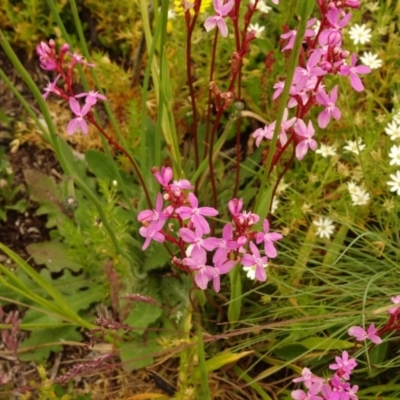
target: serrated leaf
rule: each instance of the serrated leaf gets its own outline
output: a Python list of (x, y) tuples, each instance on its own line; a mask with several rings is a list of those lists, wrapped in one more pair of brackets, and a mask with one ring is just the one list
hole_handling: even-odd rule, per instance
[(309, 337), (301, 341), (299, 344), (310, 350), (325, 350), (336, 349), (341, 350), (348, 349), (354, 347), (354, 343), (348, 341), (332, 338), (313, 337)]
[(82, 336), (76, 329), (78, 328), (71, 326), (66, 326), (66, 327), (42, 330), (33, 331), (28, 339), (22, 342), (19, 347), (19, 350), (30, 348), (28, 352), (19, 352), (18, 359), (21, 361), (42, 361), (47, 360), (51, 352), (60, 352), (62, 349), (62, 341), (74, 341), (78, 342), (82, 341)]
[(122, 344), (120, 348), (119, 348), (123, 369), (128, 372), (139, 369), (143, 368), (150, 365), (154, 362), (154, 355), (163, 348), (157, 343), (155, 334), (151, 332), (148, 336), (145, 342), (140, 339), (127, 343)]
[(110, 182), (116, 178), (116, 177), (113, 171), (113, 167), (110, 161), (107, 156), (103, 153), (97, 150), (89, 149), (85, 154), (85, 159), (92, 173), (100, 180), (108, 179)]
[(146, 251), (146, 257), (143, 266), (144, 271), (148, 272), (148, 271), (165, 266), (169, 262), (171, 257), (163, 245), (157, 244), (153, 244), (155, 245), (149, 247)]
[(129, 315), (124, 322), (124, 323), (129, 325), (133, 327), (135, 332), (139, 334), (143, 333), (146, 328), (160, 317), (162, 313), (161, 307), (157, 305), (149, 303), (141, 303), (137, 302), (133, 304), (133, 309)]
[(84, 268), (81, 265), (71, 260), (68, 255), (68, 246), (58, 241), (51, 241), (36, 243), (31, 244), (26, 247), (27, 252), (32, 256), (35, 262), (39, 265), (45, 265), (52, 272), (59, 272), (64, 269), (67, 268), (75, 272), (76, 272)]

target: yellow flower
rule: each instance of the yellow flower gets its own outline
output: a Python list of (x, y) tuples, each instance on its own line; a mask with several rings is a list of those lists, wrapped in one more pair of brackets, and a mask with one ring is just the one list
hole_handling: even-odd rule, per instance
[[(185, 9), (184, 11), (184, 6), (186, 9), (190, 9), (190, 12), (193, 13), (192, 9), (194, 5), (194, 0), (174, 0), (174, 6), (175, 6), (174, 10), (176, 14), (180, 16), (184, 15)], [(204, 13), (210, 6), (211, 4), (211, 0), (202, 0), (200, 8), (200, 13)]]

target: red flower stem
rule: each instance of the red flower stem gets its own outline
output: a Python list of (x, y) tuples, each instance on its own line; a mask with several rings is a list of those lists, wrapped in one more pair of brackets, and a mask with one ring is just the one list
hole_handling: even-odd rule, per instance
[(87, 115), (88, 121), (92, 123), (106, 139), (107, 141), (119, 151), (123, 153), (129, 160), (135, 171), (142, 187), (144, 191), (148, 204), (151, 209), (153, 208), (151, 199), (141, 173), (135, 161), (123, 147), (117, 142), (113, 139), (98, 125), (96, 121), (93, 117), (92, 113)]
[[(206, 125), (206, 131), (204, 151), (203, 155), (203, 159), (205, 159), (207, 154), (207, 146), (209, 142), (210, 129), (211, 121), (211, 114), (212, 98), (212, 94), (211, 89), (209, 89), (208, 100), (207, 112)], [(210, 71), (209, 82), (213, 81), (214, 70), (215, 66), (216, 51), (218, 36), (218, 29), (216, 29), (214, 39), (212, 52), (211, 63)]]
[[(195, 95), (192, 76), (191, 71), (191, 41), (194, 28), (197, 21), (199, 9), (201, 4), (201, 0), (196, 2), (195, 9), (195, 13), (192, 20), (190, 24), (187, 23), (186, 57), (186, 66), (187, 78), (191, 100), (192, 111), (193, 117), (193, 124), (192, 128), (194, 144), (195, 156), (195, 165), (197, 170), (199, 166), (198, 134), (197, 127), (198, 124), (197, 119), (197, 112)], [(198, 185), (198, 181), (197, 179), (195, 189), (195, 194), (197, 194)], [(189, 14), (189, 11), (185, 12)]]

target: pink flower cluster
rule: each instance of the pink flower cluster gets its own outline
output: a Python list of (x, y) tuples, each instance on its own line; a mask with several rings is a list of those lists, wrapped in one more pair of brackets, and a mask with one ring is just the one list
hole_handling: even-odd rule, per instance
[[(170, 167), (162, 167), (161, 171), (153, 167), (153, 174), (163, 188), (163, 194), (158, 193), (155, 209), (142, 211), (138, 215), (138, 219), (143, 225), (139, 231), (140, 235), (145, 238), (143, 250), (147, 248), (152, 240), (162, 243), (166, 240), (178, 247), (182, 255), (181, 259), (174, 257), (173, 261), (174, 265), (183, 270), (191, 270), (196, 272), (195, 281), (198, 287), (204, 290), (212, 279), (215, 292), (220, 290), (220, 276), (229, 272), (236, 264), (241, 263), (247, 270), (251, 269), (254, 273), (255, 280), (266, 281), (267, 277), (265, 269), (269, 258), (277, 257), (277, 252), (274, 242), (282, 238), (281, 234), (269, 231), (269, 221), (265, 219), (263, 225), (263, 231), (255, 231), (254, 226), (259, 220), (259, 215), (249, 212), (243, 211), (243, 199), (233, 199), (229, 201), (228, 207), (232, 217), (231, 223), (225, 224), (222, 230), (222, 237), (203, 237), (210, 233), (210, 227), (206, 217), (213, 217), (218, 215), (218, 211), (211, 207), (199, 207), (198, 200), (192, 191), (193, 187), (189, 181), (185, 179), (171, 182), (174, 176)], [(261, 256), (260, 252), (256, 244), (263, 244), (265, 256)], [(211, 262), (207, 256), (207, 252), (214, 252)]]
[(343, 351), (341, 357), (336, 357), (335, 362), (328, 367), (335, 372), (333, 376), (327, 379), (316, 376), (307, 368), (303, 369), (301, 377), (292, 380), (297, 383), (303, 382), (305, 390), (295, 390), (291, 392), (292, 399), (297, 400), (357, 400), (358, 398), (356, 394), (358, 390), (358, 385), (351, 386), (349, 382), (353, 369), (358, 365), (354, 358), (349, 358), (347, 351)]
[[(351, 14), (345, 12), (345, 8), (359, 8), (360, 0), (317, 0), (322, 16), (321, 22), (314, 18), (308, 21), (304, 41), (299, 60), (300, 65), (296, 68), (290, 91), (290, 97), (280, 129), (276, 160), (292, 141), (295, 148), (296, 158), (301, 161), (309, 149), (316, 150), (317, 144), (313, 138), (315, 131), (311, 119), (307, 123), (304, 119), (312, 106), (323, 107), (318, 117), (318, 126), (322, 129), (326, 128), (332, 119), (339, 120), (342, 114), (336, 104), (338, 97), (338, 85), (334, 86), (329, 92), (323, 83), (323, 79), (328, 76), (339, 75), (349, 78), (352, 88), (359, 92), (364, 90), (359, 74), (367, 74), (371, 71), (369, 67), (357, 64), (357, 54), (350, 55), (350, 53), (342, 48), (342, 31), (351, 19)], [(258, 147), (262, 139), (272, 139), (276, 121), (261, 128), (252, 133)], [(297, 31), (292, 30), (280, 36), (286, 43), (282, 51), (292, 50), (295, 42)], [(279, 99), (284, 87), (284, 81), (279, 81), (274, 86), (273, 100)], [(288, 120), (289, 110), (294, 109), (293, 117)], [(319, 29), (312, 29), (319, 23)]]
[[(53, 82), (49, 82), (47, 86), (44, 90), (43, 98), (46, 100), (49, 94), (52, 93), (68, 101), (70, 108), (75, 117), (68, 123), (66, 130), (68, 135), (73, 135), (78, 129), (84, 134), (88, 134), (88, 126), (86, 120), (91, 117), (92, 109), (98, 100), (106, 100), (105, 96), (93, 91), (85, 92), (75, 95), (72, 85), (72, 70), (78, 64), (94, 67), (94, 64), (88, 64), (80, 54), (69, 52), (70, 48), (69, 44), (65, 43), (57, 54), (55, 42), (51, 39), (48, 44), (43, 41), (35, 48), (40, 61), (41, 68), (48, 71), (55, 71), (57, 75)], [(78, 100), (80, 98), (85, 98), (85, 102), (82, 107)], [(59, 85), (59, 79), (64, 80), (64, 85)]]

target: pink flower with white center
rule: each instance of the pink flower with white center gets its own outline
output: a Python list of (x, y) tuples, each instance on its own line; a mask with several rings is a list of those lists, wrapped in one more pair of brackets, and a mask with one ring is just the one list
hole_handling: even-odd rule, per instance
[(75, 96), (75, 98), (77, 98), (86, 97), (85, 102), (85, 103), (90, 105), (91, 106), (95, 105), (97, 102), (97, 100), (102, 100), (104, 101), (108, 99), (103, 95), (98, 93), (100, 92), (96, 91), (90, 91), (87, 93), (81, 93)]
[(293, 379), (293, 382), (298, 383), (300, 382), (304, 382), (304, 386), (309, 389), (314, 385), (312, 384), (318, 383), (322, 384), (325, 380), (313, 374), (310, 369), (306, 368), (303, 368), (302, 373), (302, 377)]
[(88, 134), (88, 126), (84, 118), (90, 110), (91, 106), (89, 104), (85, 104), (81, 109), (79, 102), (73, 97), (69, 97), (69, 104), (72, 111), (76, 117), (71, 120), (68, 124), (66, 130), (68, 135), (73, 135), (79, 128), (83, 134)]
[(350, 328), (349, 327), (348, 334), (351, 336), (355, 337), (357, 341), (363, 341), (367, 339), (371, 340), (373, 343), (378, 344), (382, 343), (382, 339), (378, 336), (378, 332), (374, 324), (371, 324), (367, 330), (365, 331), (362, 327), (358, 326), (354, 326)]
[(259, 216), (256, 214), (251, 212), (243, 211), (242, 213), (238, 214), (237, 219), (238, 223), (242, 226), (247, 225), (247, 226), (251, 226), (259, 222)]
[(296, 67), (295, 74), (294, 73), (293, 83), (296, 84), (296, 90), (299, 91), (303, 90), (310, 78), (314, 76), (321, 76), (326, 75), (327, 72), (320, 67), (315, 66), (319, 63), (321, 58), (321, 54), (319, 50), (314, 50), (311, 55), (307, 63), (305, 68), (300, 67)]
[(197, 271), (197, 273), (195, 277), (195, 281), (197, 285), (200, 289), (205, 290), (207, 287), (209, 281), (215, 278), (219, 275), (217, 270), (211, 266), (206, 265), (206, 257), (207, 259), (206, 253), (203, 249), (199, 249), (195, 248), (192, 252), (190, 258), (184, 258), (183, 260), (185, 264), (190, 268)]
[(231, 213), (234, 217), (238, 215), (241, 211), (243, 207), (243, 199), (238, 199), (234, 198), (228, 202), (228, 208)]
[(58, 94), (61, 92), (56, 87), (58, 81), (61, 76), (59, 73), (53, 82), (49, 82), (45, 89), (44, 88), (44, 92), (42, 96), (44, 100), (46, 100), (49, 94), (52, 93)]
[(332, 116), (335, 120), (339, 120), (341, 117), (341, 113), (339, 109), (335, 104), (337, 100), (338, 94), (338, 86), (336, 85), (332, 90), (330, 97), (326, 92), (322, 90), (318, 91), (316, 96), (316, 100), (320, 105), (325, 106), (325, 109), (319, 114), (318, 119), (318, 124), (320, 128), (324, 129), (329, 123)]
[(75, 53), (67, 53), (72, 57), (71, 66), (71, 67), (75, 66), (77, 63), (91, 67), (95, 67), (95, 64), (86, 62), (83, 56), (78, 54), (79, 53), (73, 52)]
[(297, 135), (304, 139), (298, 143), (296, 147), (296, 156), (298, 160), (302, 160), (306, 154), (309, 148), (314, 151), (317, 146), (317, 142), (312, 138), (315, 132), (311, 120), (309, 122), (307, 127), (302, 119), (297, 119), (297, 120), (294, 126), (294, 129)]
[(296, 390), (291, 392), (291, 395), (292, 399), (297, 400), (324, 400), (324, 398), (320, 396), (318, 396), (319, 391), (320, 392), (322, 385), (321, 383), (314, 383), (309, 389), (308, 393), (307, 393), (302, 390)]
[(156, 168), (153, 169), (153, 172), (154, 176), (159, 183), (165, 188), (169, 183), (172, 179), (173, 175), (173, 170), (169, 167), (161, 167), (161, 172)]
[(165, 236), (163, 233), (159, 232), (163, 227), (165, 221), (160, 221), (153, 224), (153, 223), (148, 226), (149, 227), (144, 227), (144, 226), (139, 229), (139, 232), (141, 236), (146, 238), (146, 239), (142, 247), (142, 250), (146, 250), (152, 240), (154, 240), (162, 244), (165, 240)]
[(194, 249), (199, 249), (203, 248), (211, 252), (214, 248), (213, 243), (213, 238), (202, 239), (203, 233), (200, 229), (195, 229), (195, 232), (188, 228), (181, 228), (179, 231), (181, 237), (183, 241), (190, 244), (186, 250), (186, 254), (189, 258)]
[(351, 85), (353, 89), (359, 92), (363, 91), (364, 87), (361, 80), (357, 74), (367, 74), (371, 72), (371, 70), (369, 67), (362, 65), (356, 66), (357, 56), (354, 52), (351, 59), (351, 66), (345, 65), (341, 65), (339, 72), (342, 76), (349, 76)]
[[(289, 39), (288, 43), (286, 45), (282, 50), (282, 52), (286, 50), (293, 49), (297, 33), (297, 31), (296, 30), (292, 30), (282, 35), (281, 36), (282, 39)], [(304, 37), (305, 38), (311, 37), (315, 36), (315, 31), (312, 29), (306, 29), (306, 31)], [(311, 18), (307, 23), (307, 28), (311, 28), (312, 24), (313, 26), (317, 18)]]
[(228, 0), (225, 4), (223, 0), (213, 0), (214, 9), (217, 15), (216, 16), (208, 17), (205, 22), (204, 26), (207, 32), (213, 29), (217, 26), (222, 37), (228, 37), (228, 29), (224, 17), (226, 17), (232, 9), (234, 5), (234, 0)]
[[(320, 45), (324, 46), (328, 44), (331, 46), (341, 46), (342, 38), (341, 30), (347, 25), (350, 20), (352, 16), (351, 14), (345, 14), (336, 8), (331, 8), (327, 14), (327, 18), (329, 22), (330, 28), (323, 31), (320, 35), (318, 39)], [(340, 20), (340, 15), (342, 17)]]
[(214, 262), (215, 266), (215, 270), (217, 271), (217, 275), (213, 278), (213, 287), (215, 291), (215, 292), (219, 292), (220, 288), (220, 275), (222, 275), (228, 273), (235, 266), (236, 262), (237, 261), (231, 260), (224, 261), (222, 261)]
[(263, 227), (264, 231), (257, 234), (256, 242), (258, 244), (264, 241), (264, 248), (266, 255), (270, 258), (275, 258), (277, 255), (277, 251), (275, 247), (273, 242), (282, 239), (283, 236), (281, 234), (273, 232), (271, 234), (269, 231), (269, 222), (266, 218), (263, 223)]
[[(296, 121), (297, 117), (292, 117), (292, 118), (288, 120), (288, 110), (289, 109), (285, 108), (282, 119), (281, 128), (279, 133), (279, 137), (281, 145), (284, 146), (287, 142), (287, 136), (286, 131), (292, 127)], [(276, 122), (275, 120), (274, 125)]]
[(190, 190), (194, 188), (188, 180), (184, 179), (179, 179), (181, 180), (174, 180), (170, 187), (171, 190), (180, 192), (180, 190), (187, 189), (185, 190)]
[(268, 258), (265, 256), (261, 257), (259, 251), (257, 247), (254, 243), (250, 241), (249, 245), (252, 252), (252, 254), (247, 254), (249, 253), (244, 254), (241, 261), (242, 265), (246, 267), (250, 267), (254, 270), (255, 274), (255, 278), (259, 281), (263, 282), (267, 280), (267, 276), (265, 268), (268, 262)]
[(156, 208), (153, 210), (147, 210), (141, 211), (138, 215), (137, 219), (142, 223), (147, 222), (155, 222), (164, 221), (168, 218), (167, 217), (162, 210), (163, 204), (163, 199), (161, 193), (158, 193), (157, 196), (156, 204)]
[(350, 360), (347, 351), (343, 351), (342, 356), (343, 357), (335, 357), (336, 364), (332, 364), (328, 367), (332, 370), (337, 370), (336, 374), (337, 374), (341, 377), (346, 380), (349, 380), (352, 370), (358, 365), (354, 358), (350, 358)]
[(192, 222), (194, 227), (200, 230), (205, 234), (209, 233), (210, 229), (209, 225), (204, 216), (214, 216), (218, 215), (218, 211), (211, 207), (198, 207), (198, 199), (193, 193), (189, 193), (188, 197), (191, 207), (187, 206), (183, 206), (176, 209), (176, 213), (184, 220), (190, 218), (191, 222)]
[(266, 124), (264, 128), (259, 128), (251, 134), (256, 139), (255, 143), (258, 148), (263, 137), (264, 138), (272, 140), (273, 134), (275, 127), (275, 122), (271, 123), (272, 124), (267, 125)]
[(238, 248), (238, 244), (232, 240), (233, 229), (231, 224), (226, 224), (222, 231), (222, 238), (218, 238), (214, 237), (208, 238), (210, 243), (213, 247), (211, 250), (217, 249), (213, 257), (213, 263), (223, 262), (227, 259), (228, 251), (233, 250)]
[(391, 300), (393, 304), (397, 304), (399, 305), (388, 310), (388, 313), (391, 315), (396, 314), (400, 309), (400, 295), (392, 297), (391, 296)]

